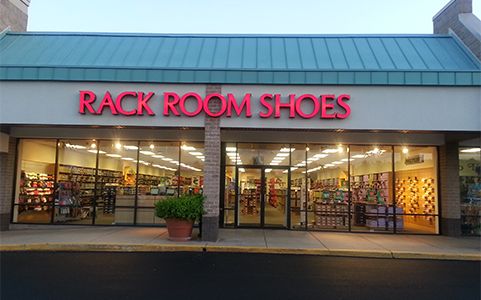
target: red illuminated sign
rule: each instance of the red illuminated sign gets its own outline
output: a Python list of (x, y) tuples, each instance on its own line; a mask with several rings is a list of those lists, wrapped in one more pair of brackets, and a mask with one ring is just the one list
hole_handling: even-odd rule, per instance
[[(80, 91), (79, 100), (79, 114), (101, 115), (106, 111), (114, 115), (122, 115), (126, 116), (143, 115), (155, 116), (150, 101), (161, 101), (162, 112), (163, 116), (181, 116), (194, 117), (202, 113), (212, 117), (221, 117), (244, 116), (249, 118), (253, 115), (251, 107), (252, 94), (248, 93), (244, 95), (239, 103), (234, 95), (228, 92), (227, 96), (216, 93), (209, 94), (204, 97), (196, 93), (191, 92), (180, 95), (174, 92), (164, 92), (162, 96), (156, 98), (154, 92), (143, 93), (145, 92), (125, 91), (114, 97), (108, 90), (100, 97), (91, 91)], [(299, 95), (289, 94), (287, 102), (281, 100), (282, 94), (262, 94), (259, 98), (261, 109), (257, 114), (262, 118), (281, 118), (281, 110), (288, 112), (289, 118), (300, 117), (306, 119), (314, 118), (327, 119), (345, 119), (350, 115), (351, 109), (347, 102), (351, 96), (347, 94), (336, 95), (330, 94), (317, 96), (312, 94), (303, 94)], [(213, 110), (209, 105), (215, 98), (220, 105)], [(310, 104), (311, 109), (307, 111), (302, 107), (306, 103)], [(127, 100), (129, 109), (125, 108)]]

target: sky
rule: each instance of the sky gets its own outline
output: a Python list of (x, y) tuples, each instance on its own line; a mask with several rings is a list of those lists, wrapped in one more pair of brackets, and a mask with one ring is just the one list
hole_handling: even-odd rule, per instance
[[(120, 32), (167, 33), (229, 33), (338, 34), (375, 34), (432, 33), (432, 17), (450, 0), (32, 0), (29, 10), (28, 31)], [(473, 13), (481, 18), (481, 0), (473, 0)]]

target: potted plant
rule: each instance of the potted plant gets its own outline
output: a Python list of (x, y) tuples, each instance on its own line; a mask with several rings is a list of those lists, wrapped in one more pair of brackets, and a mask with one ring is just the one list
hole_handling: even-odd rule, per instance
[(196, 220), (200, 220), (203, 213), (203, 202), (204, 196), (200, 195), (186, 195), (179, 197), (170, 197), (155, 203), (155, 215), (160, 218), (165, 219), (170, 240), (179, 241), (186, 241), (191, 239), (193, 225)]

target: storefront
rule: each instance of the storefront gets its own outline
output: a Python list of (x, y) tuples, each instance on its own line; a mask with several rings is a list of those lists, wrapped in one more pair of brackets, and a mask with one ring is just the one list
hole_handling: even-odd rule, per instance
[(167, 197), (191, 193), (203, 193), (207, 196), (204, 228), (234, 227), (428, 234), (448, 234), (453, 230), (479, 235), (480, 197), (479, 145), (481, 68), (479, 61), (453, 37), (429, 35), (410, 36), (194, 36), (73, 34), (47, 33), (6, 33), (0, 40), (0, 71), (2, 105), (0, 115), (3, 132), (9, 136), (9, 156), (15, 160), (6, 171), (12, 172), (9, 217), (12, 224), (131, 225), (158, 226), (164, 223), (153, 214), (154, 203)]

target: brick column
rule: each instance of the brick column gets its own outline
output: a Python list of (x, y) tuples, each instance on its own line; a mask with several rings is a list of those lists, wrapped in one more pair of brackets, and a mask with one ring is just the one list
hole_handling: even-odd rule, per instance
[[(206, 241), (215, 241), (218, 239), (219, 219), (220, 180), (221, 160), (220, 156), (221, 150), (220, 123), (220, 119), (205, 116), (205, 134), (204, 147), (205, 151), (204, 174), (204, 193), (205, 197), (204, 208), (205, 212), (202, 221), (202, 239)], [(221, 85), (208, 85), (206, 89), (206, 94), (217, 93), (221, 93)], [(220, 109), (220, 101), (213, 99), (209, 103), (209, 110), (217, 113)]]
[(440, 201), (441, 213), (441, 232), (443, 235), (454, 236), (459, 236), (461, 232), (460, 201), (459, 163), (458, 143), (447, 143), (442, 146), (441, 145), (439, 154), (440, 158), (440, 171), (441, 197)]
[(0, 176), (1, 180), (0, 185), (0, 231), (5, 231), (9, 229), (11, 207), (13, 191), (14, 170), (15, 159), (16, 149), (16, 139), (11, 137), (9, 138), (8, 153), (0, 152)]

